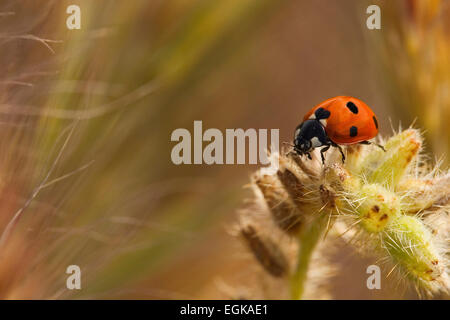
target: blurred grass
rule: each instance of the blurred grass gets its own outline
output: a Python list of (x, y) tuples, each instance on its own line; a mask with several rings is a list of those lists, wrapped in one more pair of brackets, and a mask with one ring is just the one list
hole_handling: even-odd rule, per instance
[[(138, 177), (138, 181), (129, 182), (132, 189), (139, 189), (150, 181), (165, 179), (166, 173), (155, 168), (167, 168), (167, 157), (161, 157), (161, 149), (166, 149), (167, 136), (161, 136), (161, 121), (170, 114), (167, 109), (174, 111), (182, 105), (170, 105), (170, 101), (182, 95), (187, 89), (179, 89), (186, 83), (192, 84), (192, 74), (200, 70), (207, 72), (209, 66), (205, 63), (208, 54), (214, 54), (213, 46), (236, 26), (240, 20), (245, 20), (250, 10), (254, 14), (255, 5), (261, 6), (262, 2), (248, 1), (238, 1), (216, 2), (205, 1), (195, 3), (169, 40), (158, 39), (156, 32), (149, 34), (155, 37), (155, 48), (147, 51), (148, 57), (142, 58), (139, 51), (143, 50), (134, 42), (129, 44), (130, 51), (120, 60), (126, 61), (127, 66), (118, 70), (132, 69), (128, 76), (112, 70), (108, 82), (124, 82), (130, 84), (145, 86), (149, 83), (159, 91), (154, 101), (136, 102), (129, 106), (121, 105), (119, 115), (113, 122), (117, 121), (112, 130), (102, 130), (102, 126), (110, 127), (111, 121), (102, 119), (91, 121), (92, 132), (86, 135), (88, 141), (92, 135), (106, 134), (104, 139), (108, 151), (100, 161), (105, 163), (104, 171), (100, 174), (102, 181), (95, 177), (91, 189), (84, 187), (81, 199), (89, 199), (92, 210), (83, 212), (79, 218), (82, 224), (96, 215), (103, 215), (111, 206), (115, 199), (123, 200), (122, 196), (130, 187), (127, 183), (130, 177)], [(83, 294), (107, 291), (113, 286), (145, 272), (151, 274), (151, 269), (162, 265), (165, 257), (171, 254), (174, 249), (181, 247), (182, 239), (171, 233), (158, 233), (152, 232), (139, 235), (139, 242), (149, 244), (138, 250), (130, 252), (116, 258), (97, 275), (98, 286), (94, 280)], [(150, 216), (163, 225), (174, 226), (180, 230), (200, 231), (220, 216), (215, 208), (228, 205), (226, 192), (222, 192), (205, 201), (191, 203), (183, 200), (159, 209)], [(148, 4), (142, 1), (131, 10), (129, 4), (121, 4), (113, 10), (121, 13), (127, 7), (129, 16), (120, 15), (123, 24), (133, 22), (133, 18), (146, 11)], [(114, 52), (126, 50), (123, 46), (129, 34), (141, 32), (146, 29), (138, 19), (138, 24), (125, 27), (126, 33), (120, 33), (113, 41), (121, 47), (109, 48)], [(85, 155), (89, 141), (81, 143), (80, 154)], [(71, 63), (76, 66), (80, 63), (71, 57), (68, 68), (71, 77)], [(106, 196), (98, 197), (94, 190), (103, 190)], [(64, 101), (51, 104), (69, 106), (73, 104)], [(111, 185), (111, 181), (123, 181), (125, 185)], [(114, 60), (107, 65), (117, 66)], [(96, 13), (99, 8), (88, 8)], [(151, 137), (144, 140), (140, 136)], [(94, 104), (103, 102), (94, 100)], [(130, 158), (126, 155), (137, 155)], [(48, 129), (47, 120), (44, 125)], [(136, 61), (137, 65), (129, 64)]]
[(450, 39), (449, 35), (450, 27), (450, 2), (445, 0), (433, 0), (429, 1), (413, 0), (383, 1), (379, 3), (383, 17), (383, 32), (379, 32), (368, 34), (373, 52), (377, 57), (377, 64), (383, 67), (380, 71), (384, 84), (384, 90), (389, 94), (392, 110), (406, 121), (405, 127), (415, 120), (418, 126), (425, 129), (425, 134), (430, 145), (428, 146), (438, 158), (442, 157), (447, 164), (449, 163), (450, 139), (450, 129), (447, 124), (450, 119)]
[[(63, 284), (61, 274), (70, 263), (79, 264), (85, 273), (86, 287), (78, 296), (95, 297), (142, 275), (151, 276), (153, 268), (162, 268), (176, 251), (187, 246), (182, 234), (187, 230), (198, 238), (201, 232), (237, 203), (237, 192), (225, 184), (217, 194), (204, 188), (212, 182), (169, 174), (174, 169), (168, 162), (168, 130), (173, 130), (171, 122), (166, 120), (184, 106), (174, 102), (189, 94), (189, 88), (195, 84), (195, 78), (217, 66), (220, 62), (210, 58), (227, 47), (236, 46), (266, 10), (276, 5), (275, 1), (193, 1), (188, 4), (184, 1), (133, 1), (77, 1), (82, 9), (82, 29), (78, 31), (65, 31), (65, 8), (74, 1), (54, 2), (43, 26), (38, 29), (41, 33), (49, 32), (53, 39), (64, 39), (62, 44), (48, 43), (57, 53), (50, 58), (51, 70), (58, 73), (33, 89), (37, 98), (23, 101), (7, 111), (33, 121), (33, 132), (27, 152), (33, 156), (31, 173), (23, 184), (29, 186), (38, 185), (44, 176), (67, 135), (68, 128), (75, 125), (73, 136), (68, 140), (61, 161), (56, 164), (55, 176), (62, 176), (94, 161), (87, 169), (40, 192), (39, 200), (55, 208), (58, 217), (51, 216), (44, 208), (41, 219), (44, 226), (37, 231), (37, 238), (43, 238), (41, 245), (53, 241), (52, 251), (37, 253), (36, 264), (43, 264), (48, 273), (48, 292)], [(4, 5), (16, 13), (13, 18), (25, 20), (24, 14), (31, 15), (34, 4), (29, 3)], [(22, 214), (21, 223), (14, 232), (38, 225), (28, 217), (37, 209), (32, 206)], [(118, 215), (130, 218), (132, 222), (120, 223), (112, 222)], [(98, 86), (103, 86), (105, 94), (95, 92)], [(61, 233), (61, 238), (47, 235), (52, 232)], [(22, 190), (24, 198), (30, 190)], [(239, 30), (239, 37), (230, 36)], [(35, 268), (32, 261), (26, 268)], [(53, 90), (58, 84), (63, 90)], [(31, 56), (39, 49), (32, 48)], [(195, 246), (195, 239), (188, 246)], [(38, 259), (45, 253), (46, 259)]]

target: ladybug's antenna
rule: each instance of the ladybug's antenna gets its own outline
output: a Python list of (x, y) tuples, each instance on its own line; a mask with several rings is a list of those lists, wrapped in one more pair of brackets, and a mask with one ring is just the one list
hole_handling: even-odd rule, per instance
[(286, 145), (291, 148), (295, 150), (295, 145), (289, 142), (282, 142), (283, 145)]

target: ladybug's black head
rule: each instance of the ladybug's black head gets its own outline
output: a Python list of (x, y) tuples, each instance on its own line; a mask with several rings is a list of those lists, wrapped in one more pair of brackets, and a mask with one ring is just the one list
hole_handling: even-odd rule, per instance
[(294, 136), (294, 150), (299, 154), (307, 154), (315, 148), (329, 143), (328, 137), (322, 124), (318, 120), (314, 119), (310, 119), (305, 121), (297, 127)]

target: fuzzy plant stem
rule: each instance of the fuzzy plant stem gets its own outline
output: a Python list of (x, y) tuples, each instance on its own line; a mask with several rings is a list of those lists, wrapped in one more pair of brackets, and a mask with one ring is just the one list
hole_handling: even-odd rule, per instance
[(293, 300), (298, 300), (302, 299), (305, 287), (310, 262), (315, 248), (322, 236), (327, 225), (328, 215), (322, 213), (309, 227), (309, 228), (300, 234), (298, 239), (299, 245), (296, 267), (291, 277), (291, 296)]

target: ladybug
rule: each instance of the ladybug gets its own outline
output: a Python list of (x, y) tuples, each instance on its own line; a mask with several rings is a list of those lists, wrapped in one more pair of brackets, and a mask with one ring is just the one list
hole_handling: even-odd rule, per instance
[[(356, 98), (348, 96), (337, 96), (326, 100), (312, 108), (305, 116), (302, 123), (296, 128), (294, 136), (294, 151), (300, 155), (307, 155), (310, 160), (311, 158), (310, 152), (315, 148), (324, 146), (320, 151), (323, 164), (325, 160), (324, 153), (332, 146), (338, 148), (342, 156), (342, 162), (345, 163), (345, 156), (340, 145), (365, 144), (372, 144), (368, 140), (374, 138), (378, 133), (378, 122), (374, 113), (367, 104)], [(379, 147), (385, 151), (383, 146), (376, 144)]]

